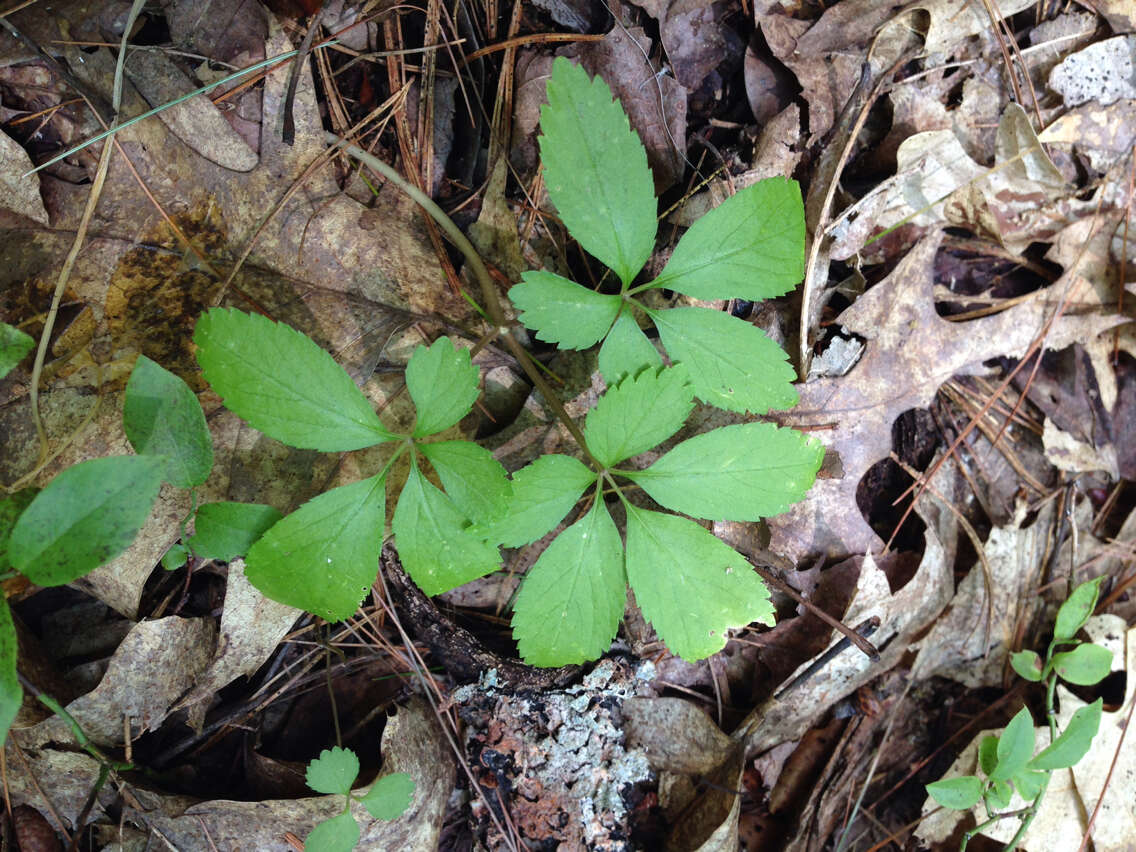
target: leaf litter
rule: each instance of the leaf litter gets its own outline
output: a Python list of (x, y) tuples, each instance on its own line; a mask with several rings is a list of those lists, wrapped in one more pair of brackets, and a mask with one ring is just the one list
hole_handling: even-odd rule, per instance
[[(906, 771), (939, 744), (912, 756), (874, 713), (913, 701), (910, 725), (962, 727), (940, 707), (1006, 684), (1006, 653), (1044, 641), (1036, 632), (1068, 584), (1103, 572), (1119, 582), (1108, 633), (1131, 627), (1128, 427), (1136, 372), (1124, 294), (1131, 278), (1131, 16), (1119, 2), (1039, 22), (1024, 3), (999, 3), (999, 13), (1025, 36), (1012, 64), (1002, 58), (1007, 37), (981, 4), (942, 0), (887, 4), (842, 0), (819, 12), (776, 4), (647, 3), (596, 11), (549, 3), (552, 21), (604, 39), (567, 46), (540, 42), (547, 19), (503, 22), (532, 42), (502, 51), (513, 86), (509, 156), (493, 163), (488, 193), (471, 206), (484, 231), (477, 244), (510, 284), (526, 269), (581, 270), (541, 195), (534, 133), (552, 54), (574, 57), (610, 82), (646, 147), (657, 187), (685, 205), (672, 220), (682, 226), (760, 176), (793, 175), (810, 187), (810, 228), (822, 227), (820, 295), (809, 323), (815, 353), (838, 365), (798, 386), (802, 403), (777, 421), (810, 430), (828, 449), (823, 478), (790, 512), (759, 525), (714, 525), (852, 627), (877, 620), (874, 663), (778, 591), (778, 627), (742, 630), (723, 652), (695, 666), (667, 656), (629, 606), (620, 662), (603, 661), (580, 686), (523, 694), (483, 679), (451, 693), (466, 726), (455, 755), (433, 714), (397, 688), (386, 699), (404, 704), (382, 731), (382, 772), (407, 771), (420, 780), (414, 813), (363, 839), (413, 849), (451, 848), (469, 834), (494, 849), (551, 837), (587, 848), (650, 848), (731, 849), (775, 808), (775, 848), (820, 848), (809, 822), (875, 839), (920, 815), (922, 784), (943, 774)], [(201, 389), (189, 342), (194, 319), (224, 291), (310, 334), (343, 361), (390, 424), (408, 415), (399, 369), (414, 346), (440, 332), (472, 327), (473, 312), (448, 286), (417, 210), (391, 189), (323, 167), (323, 127), (396, 91), (398, 76), (362, 74), (358, 61), (333, 78), (323, 53), (310, 62), (292, 103), (297, 144), (279, 141), (286, 72), (217, 103), (204, 96), (117, 135), (139, 178), (115, 156), (89, 241), (67, 283), (62, 331), (52, 340), (41, 399), (52, 442), (72, 441), (34, 479), (40, 486), (69, 464), (122, 451), (121, 387), (138, 353), (171, 367)], [(207, 736), (244, 751), (251, 766), (293, 767), (327, 745), (286, 731), (333, 727), (294, 695), (323, 679), (332, 655), (359, 654), (357, 637), (396, 643), (395, 672), (411, 669), (379, 601), (330, 642), (297, 611), (263, 600), (235, 564), (164, 577), (152, 569), (178, 536), (187, 501), (165, 494), (132, 549), (76, 586), (134, 621), (95, 688), (68, 705), (89, 735), (113, 749), (140, 735), (139, 755), (208, 774)], [(102, 129), (32, 53), (9, 46), (0, 77), (6, 133), (0, 153), (0, 209), (7, 234), (3, 319), (35, 335), (86, 195), (90, 150), (29, 179), (26, 166)], [(88, 799), (100, 767), (93, 758), (57, 748), (67, 728), (54, 718), (15, 732), (6, 752), (11, 798), (49, 811), (30, 779), (37, 779), (71, 832), (88, 820), (108, 843), (156, 832), (185, 848), (282, 848), (330, 812), (327, 799), (186, 802), (135, 786), (121, 835)], [(128, 65), (127, 116), (216, 78), (218, 63), (242, 66), (291, 49), (304, 19), (243, 4), (212, 18), (170, 3), (161, 22), (188, 58), (139, 50)], [(251, 431), (203, 392), (218, 462), (197, 499), (265, 502), (284, 510), (373, 466), (366, 453), (336, 461), (282, 448)], [(1106, 710), (1102, 737), (1034, 824), (1038, 836), (1078, 842), (1101, 793), (1107, 798), (1091, 834), (1097, 848), (1122, 848), (1124, 785), (1104, 779), (1133, 697), (1130, 686)], [(911, 505), (923, 529), (898, 552), (885, 550), (886, 525), (861, 509), (882, 465), (909, 440), (913, 409), (941, 426), (959, 411), (993, 427), (936, 436), (923, 490), (882, 518), (892, 528)], [(499, 353), (479, 355), (516, 418), (459, 425), (460, 433), (494, 432), (488, 443), (511, 471), (545, 451), (572, 452), (559, 427)], [(30, 472), (37, 447), (27, 408), (30, 358), (0, 384), (6, 440), (0, 463), (7, 484)], [(12, 18), (35, 41), (118, 40), (107, 16), (68, 10)], [(883, 109), (871, 108), (838, 173), (831, 168), (850, 139), (847, 101), (869, 65), (873, 80), (913, 47)], [(555, 356), (573, 415), (585, 415), (605, 388), (592, 352)], [(461, 106), (434, 122), (419, 103), (410, 122), (435, 150), (470, 143)], [(88, 87), (105, 93), (113, 64), (105, 48), (53, 47)], [(463, 617), (492, 625), (516, 580), (507, 572), (479, 582), (484, 589)], [(341, 36), (353, 51), (403, 47), (404, 34), (388, 21), (359, 25)], [(837, 754), (851, 767), (814, 792), (793, 787), (792, 773), (818, 771)], [(789, 301), (759, 315), (738, 304), (713, 303), (774, 329), (797, 325)], [(866, 784), (877, 751), (869, 822), (839, 807)], [(358, 718), (351, 735), (374, 771), (378, 726)], [(36, 631), (48, 595), (24, 592), (12, 601)], [(817, 750), (814, 733), (851, 730), (849, 719), (864, 720), (863, 735)], [(815, 214), (830, 181), (840, 181), (826, 223)], [(1017, 366), (1014, 390), (1002, 404), (988, 395)], [(262, 728), (254, 744), (231, 726), (250, 717)], [(457, 180), (435, 173), (435, 191), (458, 198)], [(345, 3), (338, 22), (364, 22), (367, 12)], [(540, 542), (516, 556), (515, 571), (535, 562)], [(412, 151), (390, 130), (380, 152)], [(454, 764), (474, 762), (454, 798)], [(170, 218), (165, 222), (138, 188), (141, 179)], [(89, 663), (64, 657), (51, 661), (62, 673)], [(1070, 694), (1061, 698), (1062, 719), (1083, 702)], [(594, 781), (569, 793), (565, 781), (582, 773)], [(356, 689), (345, 668), (333, 668), (341, 689)], [(1022, 411), (995, 443), (1015, 399)], [(442, 677), (425, 680), (427, 690), (457, 687)], [(397, 73), (414, 74), (411, 63), (388, 57)], [(614, 754), (635, 772), (611, 775)], [(562, 731), (544, 717), (561, 703)], [(990, 272), (1009, 257), (1014, 275)]]

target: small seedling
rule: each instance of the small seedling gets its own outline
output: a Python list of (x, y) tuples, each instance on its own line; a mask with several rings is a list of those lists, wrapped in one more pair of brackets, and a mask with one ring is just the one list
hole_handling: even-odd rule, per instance
[(321, 752), (320, 756), (309, 763), (306, 774), (306, 781), (309, 787), (319, 793), (345, 796), (344, 808), (341, 813), (318, 824), (305, 839), (305, 852), (350, 852), (360, 840), (361, 830), (350, 809), (353, 801), (363, 805), (374, 818), (388, 821), (398, 818), (406, 811), (412, 800), (415, 784), (407, 773), (393, 773), (378, 779), (365, 794), (357, 796), (351, 791), (360, 769), (359, 759), (352, 749), (334, 747)]
[[(968, 811), (982, 800), (989, 819), (964, 834), (959, 850), (965, 850), (971, 838), (999, 820), (1017, 817), (1021, 824), (1006, 849), (1011, 851), (1020, 843), (1041, 805), (1053, 771), (1074, 767), (1089, 750), (1101, 722), (1102, 699), (1075, 710), (1064, 730), (1058, 733), (1054, 700), (1058, 679), (1084, 686), (1100, 683), (1111, 671), (1112, 653), (1106, 648), (1075, 638), (1094, 610), (1103, 576), (1078, 586), (1058, 610), (1053, 638), (1043, 659), (1033, 650), (1013, 653), (1010, 664), (1020, 676), (1031, 682), (1044, 682), (1046, 689), (1046, 716), (1049, 721), (1050, 745), (1035, 755), (1035, 728), (1031, 713), (1025, 706), (1013, 717), (1000, 736), (986, 736), (979, 745), (978, 762), (984, 777), (968, 775), (943, 779), (927, 785), (926, 790), (939, 805), (956, 810)], [(1028, 805), (1024, 811), (1005, 813), (1015, 793)]]

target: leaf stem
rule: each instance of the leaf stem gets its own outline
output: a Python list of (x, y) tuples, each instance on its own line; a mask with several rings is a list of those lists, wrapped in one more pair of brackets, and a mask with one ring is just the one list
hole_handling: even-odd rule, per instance
[(474, 246), (445, 212), (426, 194), (403, 178), (393, 167), (334, 133), (326, 132), (325, 137), (327, 141), (386, 178), (418, 204), (438, 225), (465, 258), (481, 290), (486, 311), (497, 332), (552, 411), (566, 428), (596, 470), (603, 470), (603, 466), (589, 451), (582, 431), (568, 414), (556, 393), (541, 375), (530, 355), (509, 332), (510, 321), (506, 318), (493, 280)]

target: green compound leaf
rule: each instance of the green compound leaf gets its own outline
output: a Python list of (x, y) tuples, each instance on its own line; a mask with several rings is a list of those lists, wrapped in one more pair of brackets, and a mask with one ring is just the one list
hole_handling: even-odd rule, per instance
[(1011, 783), (1023, 800), (1031, 801), (1039, 795), (1048, 775), (1044, 772), (1026, 769), (1020, 772), (1010, 779)]
[(755, 620), (772, 625), (774, 611), (765, 585), (742, 556), (693, 521), (686, 518), (640, 509), (625, 503), (627, 510), (626, 572), (640, 608), (671, 651), (686, 660), (693, 661), (709, 656), (725, 647), (728, 629), (744, 626)]
[(693, 407), (693, 390), (684, 369), (646, 370), (636, 377), (628, 376), (602, 396), (587, 417), (584, 432), (588, 448), (598, 461), (608, 467), (651, 448), (670, 437), (681, 428)]
[(40, 489), (29, 487), (0, 500), (0, 572), (6, 572), (12, 569), (9, 553), (9, 544), (13, 528), (23, 512), (31, 503)]
[(306, 784), (314, 791), (325, 794), (340, 794), (345, 795), (350, 792), (360, 769), (360, 762), (354, 751), (336, 746), (322, 751), (319, 756), (310, 762), (306, 771)]
[(1025, 768), (1032, 758), (1035, 741), (1035, 731), (1033, 719), (1028, 709), (1024, 706), (1009, 722), (998, 740), (997, 751), (997, 764), (989, 776), (992, 781), (1005, 781)]
[(940, 780), (926, 785), (927, 792), (936, 802), (944, 807), (954, 810), (965, 811), (971, 809), (981, 799), (983, 790), (982, 782), (977, 777), (969, 775)]
[(625, 306), (604, 340), (598, 355), (598, 365), (601, 373), (609, 386), (616, 384), (626, 375), (636, 375), (645, 367), (662, 367), (662, 360), (654, 346), (638, 325), (630, 308)]
[(413, 433), (413, 437), (422, 437), (440, 432), (455, 424), (470, 411), (479, 394), (479, 369), (471, 363), (469, 351), (455, 346), (448, 337), (440, 337), (429, 348), (419, 345), (408, 363), (405, 376), (408, 390), (417, 410), (417, 422)]
[(509, 289), (509, 297), (521, 313), (518, 318), (527, 327), (535, 330), (539, 339), (558, 344), (560, 348), (587, 349), (606, 335), (620, 310), (623, 300), (617, 295), (608, 295), (597, 293), (563, 277), (547, 271), (529, 271), (522, 274), (522, 282)]
[(10, 726), (15, 719), (22, 703), (23, 692), (17, 675), (18, 645), (16, 630), (6, 598), (0, 594), (0, 743), (5, 743)]
[(417, 449), (429, 460), (438, 474), (446, 492), (463, 515), (476, 522), (488, 523), (503, 515), (507, 509), (511, 488), (506, 471), (487, 449), (468, 441), (451, 441), (417, 445)]
[(642, 268), (653, 248), (657, 225), (653, 180), (642, 144), (629, 125), (628, 118), (601, 77), (589, 81), (586, 71), (563, 58), (555, 59), (547, 86), (547, 104), (541, 108), (540, 149), (547, 191), (564, 224), (583, 248), (613, 270), (626, 286)]
[(354, 614), (376, 578), (385, 522), (385, 483), (384, 478), (373, 477), (328, 491), (312, 499), (271, 527), (248, 551), (245, 572), (250, 582), (268, 598), (312, 613), (330, 621), (344, 620)]
[(546, 454), (513, 474), (512, 491), (508, 514), (491, 525), (479, 525), (471, 529), (470, 533), (506, 547), (519, 547), (537, 540), (554, 528), (569, 512), (589, 485), (596, 481), (597, 475), (575, 458), (558, 454)]
[(208, 382), (222, 397), (226, 406), (262, 433), (294, 447), (332, 452), (361, 449), (395, 437), (381, 424), (370, 404), (341, 366), (309, 337), (292, 328), (261, 316), (230, 309), (214, 309), (205, 313), (198, 321), (194, 335), (198, 361)]
[(451, 499), (427, 480), (416, 467), (412, 467), (409, 477), (400, 495), (392, 522), (392, 529), (400, 558), (406, 571), (425, 594), (433, 596), (457, 587), (500, 568), (500, 557), (496, 548), (467, 531), (467, 520)]
[(1072, 639), (1084, 625), (1095, 608), (1100, 586), (1104, 579), (1104, 575), (1081, 584), (1072, 592), (1067, 600), (1060, 606), (1055, 622), (1055, 640), (1063, 640)]
[(1111, 651), (1099, 645), (1086, 643), (1077, 646), (1071, 651), (1054, 654), (1051, 663), (1053, 669), (1061, 679), (1076, 685), (1094, 685), (1107, 677), (1111, 670), (1113, 655)]
[(360, 839), (361, 830), (350, 812), (345, 812), (316, 825), (305, 839), (305, 852), (351, 852)]
[(16, 328), (6, 323), (0, 322), (0, 380), (4, 377), (31, 351), (35, 344), (33, 338)]
[(730, 411), (763, 414), (768, 411), (791, 408), (799, 399), (793, 384), (795, 374), (784, 351), (759, 329), (726, 313), (703, 308), (688, 307), (649, 312), (671, 359), (687, 368), (697, 396), (707, 403)]
[(115, 558), (128, 548), (147, 519), (157, 496), (165, 467), (164, 458), (145, 456), (114, 456), (85, 461), (62, 471), (35, 497), (16, 523), (9, 544), (9, 558), (13, 567), (39, 585), (54, 586), (68, 583)]
[(1102, 713), (1103, 699), (1099, 698), (1093, 703), (1082, 707), (1075, 711), (1065, 729), (1057, 739), (1029, 762), (1029, 767), (1038, 770), (1052, 770), (1072, 768), (1086, 755), (1099, 729)]
[(205, 559), (228, 561), (247, 554), (252, 545), (284, 516), (274, 507), (262, 504), (250, 504), (235, 502), (219, 502), (202, 505), (197, 511), (195, 517), (195, 533), (187, 540), (187, 544), (196, 555)]
[(396, 819), (404, 813), (410, 805), (416, 785), (408, 773), (401, 772), (389, 774), (378, 779), (359, 800), (374, 818), (388, 821)]
[(1012, 653), (1010, 657), (1011, 667), (1023, 678), (1032, 682), (1039, 682), (1043, 675), (1043, 666), (1041, 658), (1036, 652), (1028, 650)]
[(586, 515), (558, 535), (528, 572), (514, 605), (513, 630), (522, 657), (529, 665), (553, 667), (596, 659), (609, 648), (618, 628), (626, 599), (626, 583), (623, 566), (623, 546), (617, 529), (601, 498), (596, 501)]
[(804, 275), (805, 219), (800, 188), (796, 181), (774, 176), (743, 189), (698, 220), (681, 238), (662, 273), (651, 286), (668, 288), (701, 300), (739, 298), (758, 301), (782, 295), (795, 287)]
[(693, 516), (715, 520), (754, 521), (782, 513), (792, 504), (802, 499), (812, 485), (824, 455), (823, 445), (799, 432), (765, 423), (751, 423), (722, 427), (689, 439), (679, 444), (645, 470), (622, 473), (639, 484), (654, 500), (670, 510)]
[(176, 487), (191, 488), (206, 482), (213, 465), (212, 439), (196, 396), (185, 382), (144, 355), (137, 360), (126, 387), (123, 412), (124, 431), (138, 455), (166, 456), (165, 480)]

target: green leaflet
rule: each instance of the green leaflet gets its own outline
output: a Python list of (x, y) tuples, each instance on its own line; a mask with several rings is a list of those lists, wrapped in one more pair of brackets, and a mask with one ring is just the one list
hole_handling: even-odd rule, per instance
[(1035, 730), (1033, 720), (1028, 708), (1023, 707), (1009, 722), (999, 738), (997, 748), (997, 764), (990, 774), (991, 781), (1004, 781), (1015, 775), (1026, 767), (1033, 755), (1035, 740)]
[(12, 532), (19, 517), (33, 500), (39, 489), (28, 487), (0, 500), (0, 572), (7, 572), (12, 568), (9, 556), (9, 544)]
[(969, 775), (940, 780), (926, 785), (926, 790), (940, 805), (955, 810), (963, 811), (970, 810), (982, 797), (982, 782), (977, 777)]
[(584, 249), (613, 270), (626, 287), (640, 270), (653, 250), (657, 208), (652, 177), (641, 142), (630, 128), (627, 117), (600, 77), (589, 80), (585, 71), (560, 56), (554, 61), (547, 87), (547, 103), (541, 110), (541, 134), (539, 141), (547, 191), (564, 224)]
[(780, 428), (768, 423), (750, 423), (722, 427), (683, 441), (645, 470), (620, 472), (641, 486), (654, 500), (672, 511), (713, 520), (754, 521), (781, 513), (804, 497), (814, 480), (824, 456), (823, 446), (795, 430)]
[(9, 543), (9, 558), (13, 567), (38, 585), (51, 586), (66, 584), (115, 558), (128, 548), (147, 519), (158, 493), (165, 467), (164, 458), (145, 456), (115, 456), (84, 461), (61, 472), (35, 497), (16, 522)]
[(252, 545), (274, 525), (283, 518), (282, 514), (272, 506), (234, 502), (216, 502), (200, 506), (195, 515), (195, 533), (186, 542), (193, 552), (201, 558), (228, 561), (247, 554)]
[(772, 625), (774, 611), (765, 585), (742, 556), (693, 521), (686, 518), (640, 509), (626, 503), (627, 515), (626, 573), (640, 608), (671, 651), (689, 661), (702, 659), (722, 649), (728, 640), (727, 631), (757, 621)]
[(470, 533), (506, 547), (519, 547), (537, 540), (554, 528), (569, 512), (589, 485), (596, 481), (597, 475), (575, 458), (558, 454), (548, 454), (540, 457), (514, 474), (512, 481), (513, 495), (508, 515), (489, 525), (480, 525), (471, 529)]
[(511, 494), (511, 487), (505, 470), (487, 449), (468, 441), (449, 441), (418, 445), (418, 449), (432, 463), (447, 493), (464, 516), (476, 522), (488, 523), (504, 514)]
[(345, 795), (350, 792), (360, 769), (360, 762), (354, 751), (336, 746), (322, 751), (318, 757), (310, 762), (306, 770), (305, 779), (307, 786), (318, 793), (333, 795), (338, 794)]
[(1069, 597), (1060, 607), (1055, 622), (1055, 639), (1062, 640), (1073, 638), (1093, 613), (1099, 593), (1100, 586), (1104, 579), (1103, 575), (1083, 583), (1076, 587)]
[(309, 852), (351, 852), (360, 839), (361, 831), (352, 814), (348, 811), (317, 824), (305, 839), (305, 849)]
[(394, 438), (380, 422), (371, 405), (332, 356), (300, 332), (259, 315), (213, 308), (198, 320), (193, 339), (198, 348), (197, 359), (209, 384), (222, 396), (227, 407), (266, 435), (298, 448), (332, 451), (361, 449)]
[(623, 565), (623, 547), (617, 528), (598, 494), (597, 499), (586, 515), (557, 536), (526, 575), (514, 605), (513, 630), (522, 657), (531, 665), (552, 667), (593, 660), (608, 650), (618, 628), (624, 609), (626, 586)]
[(522, 282), (511, 288), (508, 295), (521, 313), (518, 318), (524, 325), (535, 330), (539, 339), (558, 344), (561, 348), (584, 349), (593, 345), (607, 334), (620, 309), (623, 300), (617, 295), (606, 295), (597, 293), (563, 277), (547, 271), (529, 271), (522, 274)]
[(17, 674), (18, 652), (17, 634), (6, 597), (0, 596), (0, 745), (6, 741), (9, 729), (21, 706), (23, 693)]
[(671, 360), (686, 367), (697, 396), (707, 403), (730, 411), (763, 414), (769, 411), (789, 408), (796, 404), (798, 396), (792, 384), (795, 374), (783, 350), (757, 328), (726, 313), (703, 308), (685, 307), (650, 312)]
[(0, 322), (0, 380), (4, 377), (33, 349), (35, 342), (29, 335), (6, 323)]
[(359, 800), (374, 818), (388, 821), (396, 819), (404, 813), (410, 805), (416, 787), (409, 774), (402, 772), (386, 775), (376, 780), (369, 790)]
[(385, 518), (385, 480), (372, 477), (328, 491), (312, 499), (271, 527), (248, 551), (245, 572), (250, 582), (270, 599), (314, 613), (330, 621), (342, 620), (352, 616), (369, 591), (377, 575)]
[(740, 298), (758, 301), (782, 295), (799, 284), (804, 272), (805, 227), (804, 210), (799, 184), (781, 177), (772, 177), (743, 189), (695, 222), (680, 240), (662, 273), (651, 286), (664, 287), (702, 300)]
[(636, 375), (645, 367), (662, 367), (662, 360), (654, 346), (639, 327), (629, 306), (624, 306), (599, 350), (598, 361), (600, 371), (609, 386), (614, 385), (626, 375)]
[(1033, 651), (1028, 650), (1011, 653), (1010, 658), (1011, 666), (1021, 677), (1032, 682), (1040, 682), (1043, 677), (1043, 664), (1039, 655)]
[(479, 369), (471, 363), (470, 351), (456, 347), (447, 337), (441, 337), (428, 348), (418, 345), (406, 369), (407, 388), (417, 409), (417, 422), (412, 436), (422, 437), (440, 432), (455, 424), (470, 411), (479, 394)]
[(143, 355), (138, 358), (126, 387), (123, 412), (123, 423), (126, 434), (136, 452), (141, 455), (164, 456), (166, 463), (164, 479), (172, 485), (183, 488), (191, 488), (206, 482), (213, 465), (212, 438), (196, 396), (185, 382), (147, 357)]
[(396, 546), (404, 568), (419, 587), (429, 596), (437, 595), (492, 572), (500, 567), (500, 556), (496, 548), (467, 531), (467, 520), (451, 499), (427, 480), (414, 465), (399, 497), (392, 523)]
[(1028, 764), (1030, 768), (1040, 770), (1053, 770), (1070, 768), (1078, 763), (1090, 749), (1093, 739), (1098, 732), (1102, 714), (1103, 699), (1098, 698), (1093, 703), (1082, 707), (1075, 711), (1064, 731), (1057, 738), (1054, 742), (1035, 757)]
[(1059, 677), (1068, 682), (1079, 685), (1093, 685), (1106, 678), (1111, 670), (1113, 657), (1112, 652), (1103, 646), (1089, 643), (1084, 643), (1067, 652), (1055, 653), (1052, 658), (1052, 667)]
[(693, 407), (693, 390), (683, 369), (646, 370), (637, 376), (628, 376), (602, 396), (587, 417), (584, 433), (588, 448), (598, 461), (607, 467), (652, 448), (671, 436), (681, 428)]

